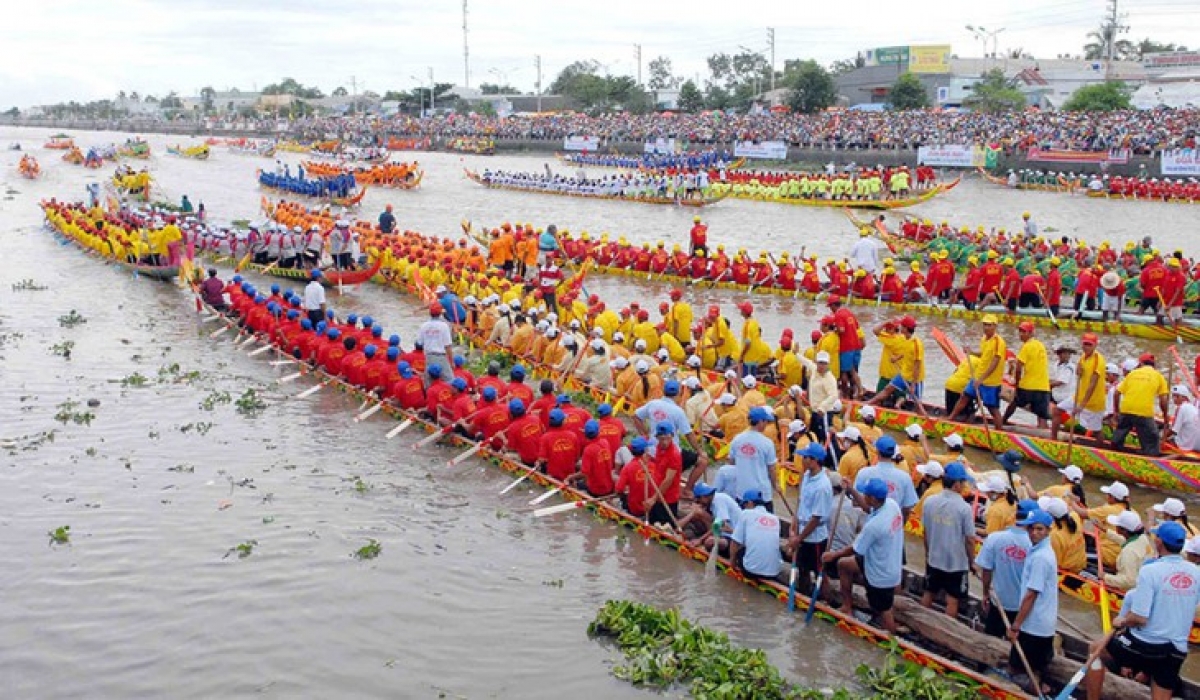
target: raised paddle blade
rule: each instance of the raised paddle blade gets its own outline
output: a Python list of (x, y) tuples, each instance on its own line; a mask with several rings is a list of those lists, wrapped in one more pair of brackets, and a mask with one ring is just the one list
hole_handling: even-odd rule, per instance
[(476, 454), (485, 446), (482, 440), (480, 442), (447, 462), (447, 466), (455, 466)]
[(233, 327), (228, 325), (218, 329), (210, 334), (210, 338), (215, 338), (229, 331)]
[(278, 367), (293, 364), (294, 364), (296, 360), (287, 359), (283, 360), (270, 361), (269, 365), (274, 367)]
[(529, 478), (529, 477), (533, 470), (529, 470), (526, 474), (515, 480), (506, 487), (500, 492), (500, 495), (504, 495)]
[(529, 500), (529, 505), (537, 505), (547, 500), (556, 494), (561, 490), (560, 487), (555, 487), (555, 488), (530, 501)]
[(297, 394), (295, 398), (300, 399), (304, 399), (316, 393), (324, 388), (325, 384), (321, 383), (316, 385)]
[(360, 422), (368, 418), (383, 409), (383, 402), (378, 402), (378, 403), (357, 415), (354, 419), (355, 422)]
[(275, 348), (271, 345), (265, 345), (257, 349), (250, 351), (248, 354), (249, 357), (255, 357), (259, 355), (263, 354)]
[(588, 503), (581, 500), (538, 509), (533, 512), (533, 516), (539, 518), (560, 513), (582, 508)]
[(450, 432), (450, 427), (448, 426), (445, 428), (439, 428), (432, 434), (412, 445), (412, 449), (415, 450), (419, 449), (438, 440), (446, 434)]
[(416, 421), (412, 417), (404, 421), (387, 433), (385, 437), (389, 440), (392, 439), (412, 425)]
[(297, 372), (292, 374), (284, 376), (277, 380), (277, 384), (283, 384), (288, 383), (297, 379), (304, 375), (302, 372)]
[(824, 572), (823, 567), (819, 573), (805, 614), (805, 625), (809, 625), (813, 619), (816, 611), (817, 603), (817, 598), (824, 579)]

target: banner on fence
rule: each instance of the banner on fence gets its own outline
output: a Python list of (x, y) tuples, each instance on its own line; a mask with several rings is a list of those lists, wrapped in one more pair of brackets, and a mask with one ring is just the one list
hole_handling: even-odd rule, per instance
[(563, 148), (567, 151), (597, 151), (600, 146), (600, 139), (596, 137), (580, 136), (568, 136), (564, 138)]
[(951, 145), (921, 146), (918, 150), (918, 164), (939, 167), (953, 167), (970, 168), (984, 165), (982, 150), (972, 145)]
[(1082, 164), (1097, 164), (1101, 163), (1118, 164), (1125, 164), (1129, 162), (1131, 154), (1130, 149), (1115, 149), (1107, 151), (1079, 151), (1063, 149), (1042, 149), (1035, 147), (1028, 150), (1027, 157), (1028, 161)]
[(736, 144), (734, 150), (734, 156), (756, 159), (785, 160), (787, 156), (788, 146), (784, 141), (762, 141), (758, 142), (744, 141)]
[(679, 150), (676, 143), (676, 139), (669, 139), (659, 138), (652, 142), (645, 142), (643, 149), (645, 154), (664, 155), (674, 154)]
[(1170, 151), (1164, 151), (1161, 155), (1161, 174), (1165, 176), (1200, 176), (1200, 149), (1179, 149)]

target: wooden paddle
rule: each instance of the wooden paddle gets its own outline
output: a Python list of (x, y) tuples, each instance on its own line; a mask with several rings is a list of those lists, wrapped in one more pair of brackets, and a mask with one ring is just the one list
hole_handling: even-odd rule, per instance
[[(809, 606), (805, 615), (805, 625), (810, 625), (816, 612), (817, 603), (823, 583), (825, 574), (825, 567), (823, 563), (820, 567), (816, 581), (810, 597)], [(847, 497), (843, 496), (837, 496), (838, 500), (832, 519), (829, 525), (830, 530), (826, 542), (824, 552), (828, 552), (830, 550), (832, 543), (840, 517), (840, 512)]]
[(1097, 581), (1100, 588), (1100, 608), (1102, 627), (1105, 633), (1110, 633), (1112, 630), (1111, 615), (1108, 589), (1104, 579), (1104, 569), (1102, 552), (1099, 529), (1094, 527), (1092, 535), (1094, 541), (1097, 559)]
[[(1013, 640), (1013, 644), (1017, 651), (1025, 670), (1029, 677), (1039, 700), (1046, 697), (1041, 691), (1041, 684), (1037, 675), (1033, 670), (1019, 641)], [(1010, 623), (1006, 612), (1001, 604), (995, 589), (990, 591), (991, 595), (991, 604), (997, 606), (999, 615), (1002, 620), (1007, 634), (1011, 630)]]
[(316, 393), (325, 387), (331, 380), (326, 380), (318, 384), (317, 384), (310, 388), (303, 391), (295, 396), (296, 399), (304, 399)]
[(284, 376), (277, 380), (277, 384), (283, 384), (288, 383), (297, 379), (303, 376), (304, 372), (296, 372), (289, 375)]
[[(796, 604), (796, 590), (799, 572), (798, 556), (802, 543), (798, 541), (795, 547), (794, 547), (789, 575), (788, 596), (787, 605), (789, 613), (794, 613)], [(800, 527), (798, 520), (788, 504), (785, 495), (780, 493), (781, 499), (787, 507), (792, 516), (792, 520), (798, 532)], [(803, 486), (803, 478), (801, 478), (797, 496), (798, 508)]]
[(481, 440), (466, 450), (447, 462), (447, 466), (455, 466), (459, 464), (477, 453), (485, 447), (485, 441)]
[(384, 403), (382, 401), (378, 401), (371, 407), (355, 416), (354, 422), (361, 422), (378, 412), (384, 407)]
[(1088, 670), (1097, 660), (1112, 638), (1113, 633), (1109, 633), (1102, 641), (1097, 650), (1088, 657), (1080, 668), (1071, 678), (1055, 698), (1055, 700), (1070, 700), (1075, 690), (1083, 680)]
[(611, 494), (606, 496), (594, 498), (587, 498), (553, 506), (538, 509), (533, 512), (533, 516), (539, 518), (583, 508), (593, 504), (603, 502), (615, 498), (618, 494)]
[(416, 418), (408, 418), (397, 426), (388, 432), (385, 437), (386, 439), (391, 440), (416, 422)]
[(537, 497), (529, 501), (529, 505), (537, 505), (547, 500), (559, 492), (562, 487), (557, 486), (552, 489)]

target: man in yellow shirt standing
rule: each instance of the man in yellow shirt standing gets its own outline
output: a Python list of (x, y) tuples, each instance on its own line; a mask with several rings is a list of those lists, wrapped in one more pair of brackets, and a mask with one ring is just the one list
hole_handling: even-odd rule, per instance
[[(1100, 431), (1103, 427), (1103, 421), (1106, 410), (1106, 361), (1103, 355), (1097, 350), (1098, 336), (1091, 332), (1083, 334), (1081, 342), (1082, 354), (1076, 368), (1077, 380), (1073, 397), (1057, 405), (1060, 410), (1067, 413), (1088, 431)], [(1057, 441), (1061, 422), (1060, 413), (1056, 411), (1053, 416), (1051, 431), (1051, 437)]]
[(1003, 379), (1007, 347), (1004, 339), (996, 333), (998, 319), (995, 315), (987, 314), (982, 319), (984, 334), (978, 355), (980, 359), (978, 369), (965, 389), (947, 420), (955, 422), (966, 408), (970, 398), (976, 398), (991, 414), (996, 430), (1002, 429), (1002, 418), (999, 412), (1001, 383)]
[(1148, 352), (1139, 357), (1139, 367), (1128, 374), (1117, 387), (1114, 397), (1114, 413), (1119, 416), (1117, 427), (1113, 434), (1112, 447), (1119, 450), (1125, 449), (1125, 439), (1131, 431), (1136, 432), (1143, 455), (1155, 457), (1160, 456), (1160, 431), (1154, 416), (1156, 398), (1164, 416), (1168, 415), (1168, 400), (1169, 388), (1165, 379), (1155, 368), (1155, 357)]
[(917, 323), (913, 316), (905, 316), (898, 321), (900, 334), (889, 332), (886, 324), (877, 327), (874, 332), (883, 345), (883, 352), (890, 360), (896, 371), (882, 390), (873, 397), (868, 405), (887, 404), (893, 395), (899, 395), (901, 400), (911, 400), (915, 405), (916, 410), (924, 416), (925, 411), (921, 401), (921, 380), (924, 375), (924, 355), (923, 344), (915, 335)]
[(671, 304), (666, 319), (668, 332), (682, 345), (686, 345), (691, 342), (691, 332), (693, 313), (690, 305), (682, 301), (683, 290), (679, 288), (673, 288), (670, 292)]
[(770, 348), (762, 339), (761, 327), (757, 320), (752, 317), (753, 311), (753, 305), (749, 302), (742, 302), (738, 307), (744, 320), (741, 332), (741, 341), (739, 359), (741, 376), (754, 376), (759, 366), (768, 361), (771, 356)]
[(1035, 327), (1032, 322), (1026, 321), (1018, 325), (1019, 336), (1023, 344), (1016, 357), (1016, 366), (1014, 374), (1014, 382), (1017, 388), (1014, 400), (1008, 404), (1002, 420), (1007, 423), (1018, 408), (1026, 408), (1037, 417), (1037, 427), (1044, 430), (1050, 417), (1050, 394), (1048, 354), (1042, 342), (1035, 337)]

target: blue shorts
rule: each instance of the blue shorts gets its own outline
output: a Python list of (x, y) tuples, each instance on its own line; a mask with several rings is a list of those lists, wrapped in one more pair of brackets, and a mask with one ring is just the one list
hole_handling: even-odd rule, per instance
[(991, 408), (999, 408), (1000, 404), (1000, 387), (977, 386), (973, 379), (968, 384), (963, 393), (966, 396), (980, 400), (984, 407)]
[(910, 394), (918, 398), (920, 397), (920, 384), (915, 382), (911, 383), (905, 380), (901, 374), (898, 374), (891, 379), (888, 385), (895, 388), (895, 390), (901, 394), (906, 396)]
[(842, 375), (851, 371), (858, 371), (861, 362), (862, 350), (854, 350), (852, 351), (843, 351), (839, 353), (839, 368)]

